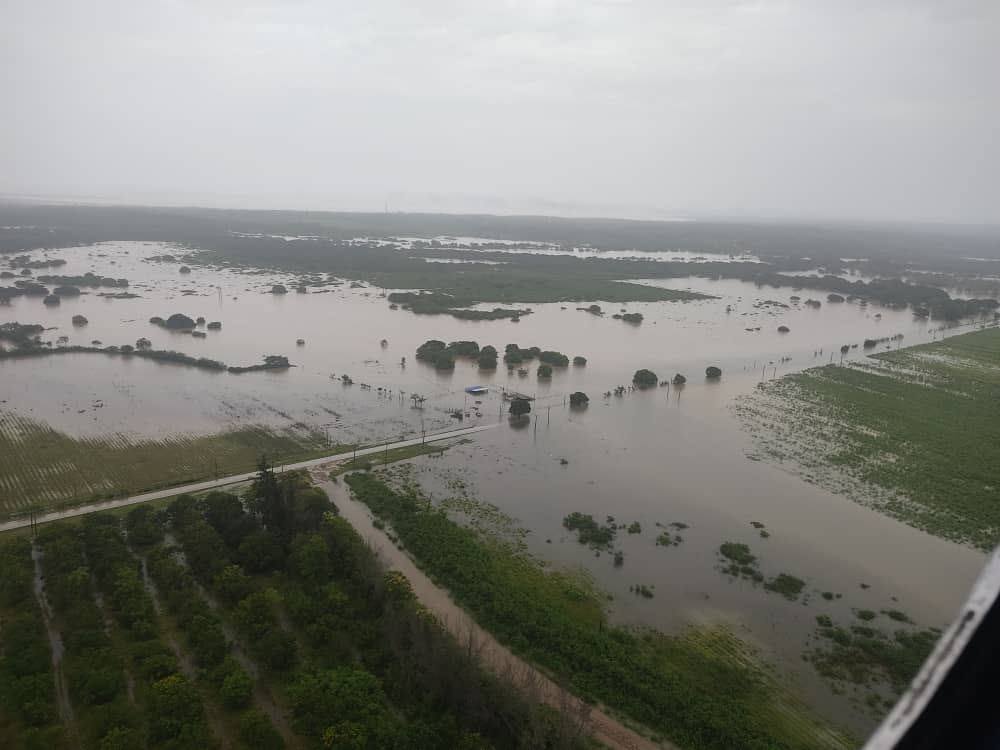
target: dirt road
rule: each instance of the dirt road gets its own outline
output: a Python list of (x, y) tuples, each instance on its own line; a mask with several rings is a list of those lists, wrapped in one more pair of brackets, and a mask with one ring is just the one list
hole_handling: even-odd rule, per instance
[[(432, 611), (451, 633), (463, 644), (474, 643), (483, 663), (499, 674), (516, 675), (537, 687), (542, 700), (560, 711), (580, 715), (587, 712), (587, 707), (578, 699), (568, 694), (548, 677), (506, 648), (482, 628), (453, 601), (447, 591), (430, 580), (404, 551), (399, 550), (383, 532), (373, 527), (371, 513), (365, 505), (353, 499), (345, 485), (328, 481), (326, 472), (318, 470), (313, 473), (313, 478), (335, 503), (341, 514), (372, 547), (386, 565), (403, 573), (409, 580), (415, 594), (422, 604)], [(653, 742), (597, 708), (589, 708), (589, 728), (596, 739), (614, 750), (678, 750), (674, 745)]]

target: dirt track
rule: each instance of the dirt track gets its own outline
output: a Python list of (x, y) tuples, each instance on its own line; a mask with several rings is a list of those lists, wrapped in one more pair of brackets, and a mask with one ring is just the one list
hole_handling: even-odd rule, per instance
[(406, 575), (419, 601), (430, 610), (461, 643), (475, 649), (483, 663), (499, 674), (512, 677), (518, 684), (530, 685), (543, 701), (560, 711), (578, 717), (586, 717), (587, 727), (596, 739), (615, 750), (677, 750), (674, 745), (653, 742), (597, 708), (588, 706), (568, 693), (548, 677), (505, 647), (482, 628), (453, 601), (447, 591), (430, 580), (404, 551), (399, 550), (383, 532), (372, 526), (372, 517), (367, 507), (352, 498), (345, 485), (328, 481), (326, 472), (317, 470), (313, 474), (314, 479), (335, 503), (341, 514), (372, 547), (386, 565)]

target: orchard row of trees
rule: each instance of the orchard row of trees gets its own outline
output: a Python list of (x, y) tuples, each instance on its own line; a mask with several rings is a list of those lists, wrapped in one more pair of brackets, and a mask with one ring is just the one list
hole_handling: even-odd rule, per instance
[(279, 750), (289, 744), (319, 748), (571, 748), (581, 744), (580, 725), (573, 727), (509, 680), (498, 678), (477, 663), (475, 643), (458, 644), (416, 600), (405, 576), (383, 570), (371, 550), (322, 493), (299, 474), (280, 478), (265, 463), (244, 497), (218, 491), (199, 498), (180, 496), (163, 510), (141, 505), (122, 517), (110, 514), (91, 515), (80, 523), (43, 526), (36, 543), (44, 573), (44, 587), (64, 649), (58, 668), (68, 687), (66, 711), (60, 711), (49, 641), (32, 590), (31, 542), (2, 547), (5, 578), (0, 586), (3, 607), (16, 606), (22, 614), (15, 628), (4, 622), (2, 636), (0, 731), (11, 728), (10, 747), (45, 747), (49, 750), (72, 746), (76, 734), (85, 748), (212, 748), (225, 744), (249, 750)]

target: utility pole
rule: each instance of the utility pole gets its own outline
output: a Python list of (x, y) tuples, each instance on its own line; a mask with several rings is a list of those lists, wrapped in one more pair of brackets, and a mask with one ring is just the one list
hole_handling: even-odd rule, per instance
[(550, 424), (550, 420), (551, 416), (550, 411), (551, 413), (551, 406), (547, 406), (547, 426), (551, 425)]

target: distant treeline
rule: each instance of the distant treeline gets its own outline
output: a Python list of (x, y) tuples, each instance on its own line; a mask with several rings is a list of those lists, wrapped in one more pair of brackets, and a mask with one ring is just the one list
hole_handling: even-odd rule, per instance
[(229, 366), (222, 362), (204, 357), (194, 357), (180, 352), (168, 350), (138, 349), (130, 345), (101, 347), (93, 346), (69, 346), (53, 347), (30, 345), (7, 350), (0, 348), (0, 360), (19, 359), (65, 354), (91, 353), (116, 356), (133, 357), (161, 362), (172, 363), (213, 371), (224, 371), (234, 374), (265, 370), (278, 370), (293, 367), (285, 357), (269, 355), (263, 363), (247, 366)]
[(532, 241), (620, 250), (670, 251), (682, 248), (693, 252), (752, 253), (766, 259), (810, 259), (815, 264), (842, 263), (842, 258), (893, 259), (951, 262), (971, 258), (1000, 258), (1000, 231), (996, 227), (932, 225), (732, 222), (714, 221), (644, 221), (597, 218), (563, 218), (551, 216), (516, 216), (298, 211), (265, 211), (161, 207), (10, 205), (0, 206), (0, 225), (17, 228), (0, 231), (0, 253), (120, 240), (196, 243), (209, 235), (218, 236), (231, 232), (336, 238), (469, 236), (515, 241)]
[[(64, 206), (0, 206), (0, 224), (19, 228), (0, 230), (0, 252), (125, 240), (170, 242), (205, 252), (177, 260), (273, 268), (299, 273), (326, 272), (388, 288), (439, 291), (472, 303), (530, 303), (603, 300), (609, 302), (655, 301), (699, 298), (703, 295), (628, 283), (620, 279), (701, 277), (738, 279), (778, 287), (807, 287), (856, 296), (881, 304), (927, 306), (932, 317), (954, 319), (990, 309), (991, 300), (955, 303), (938, 287), (908, 284), (900, 280), (849, 281), (830, 274), (820, 278), (791, 277), (782, 272), (821, 269), (840, 272), (850, 265), (882, 270), (898, 277), (918, 261), (924, 269), (985, 274), (988, 264), (974, 258), (1000, 258), (1000, 232), (993, 228), (922, 227), (631, 221), (600, 219), (307, 212)], [(445, 235), (548, 242), (567, 249), (579, 247), (670, 252), (676, 247), (693, 252), (758, 255), (765, 263), (618, 260), (477, 251), (475, 259), (501, 261), (503, 266), (425, 262), (427, 257), (470, 259), (470, 253), (444, 247), (405, 248), (356, 238), (431, 237)], [(311, 237), (291, 244), (284, 236)]]

